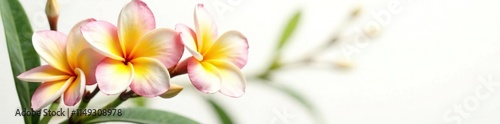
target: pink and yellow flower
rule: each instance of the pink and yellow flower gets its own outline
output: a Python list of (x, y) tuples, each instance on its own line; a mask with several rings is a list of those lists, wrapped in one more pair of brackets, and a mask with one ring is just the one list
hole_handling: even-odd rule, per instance
[(95, 84), (94, 70), (97, 65), (104, 57), (90, 49), (87, 43), (79, 31), (80, 26), (95, 21), (94, 19), (88, 19), (80, 22), (72, 28), (68, 36), (62, 33), (55, 31), (40, 31), (33, 33), (32, 42), (35, 50), (40, 56), (44, 60), (49, 64), (47, 65), (40, 66), (23, 73), (17, 76), (20, 80), (32, 82), (43, 82), (36, 90), (32, 97), (31, 106), (34, 110), (38, 110), (46, 106), (54, 101), (62, 95), (65, 105), (72, 106), (79, 102), (84, 92), (86, 83), (88, 85)]
[(195, 31), (185, 25), (181, 24), (176, 25), (176, 30), (180, 32), (183, 43), (187, 49), (193, 56), (187, 59), (187, 73), (193, 85), (200, 91), (206, 93), (213, 93), (218, 91), (223, 94), (233, 97), (239, 97), (244, 94), (246, 81), (240, 70), (242, 68), (246, 65), (248, 56), (248, 48), (249, 48), (246, 37), (237, 31), (230, 31), (226, 32), (219, 37), (217, 37), (217, 28), (211, 16), (201, 3), (195, 9), (194, 18), (195, 16)]
[(95, 74), (98, 85), (102, 92), (108, 94), (115, 94), (124, 92), (129, 86), (136, 94), (147, 97), (152, 97), (160, 95), (168, 90), (170, 86), (170, 77), (167, 69), (177, 64), (183, 53), (183, 46), (180, 40), (179, 33), (170, 29), (160, 28), (156, 29), (154, 15), (145, 3), (139, 0), (133, 0), (121, 9), (117, 26), (105, 21), (97, 21), (89, 23), (82, 27), (81, 31), (83, 35), (93, 49), (106, 57), (103, 61), (98, 64)]

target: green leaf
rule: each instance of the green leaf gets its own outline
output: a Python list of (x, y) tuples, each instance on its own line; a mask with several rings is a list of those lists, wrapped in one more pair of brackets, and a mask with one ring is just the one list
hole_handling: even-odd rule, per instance
[(11, 9), (13, 13), (12, 13), (15, 25), (17, 31), (17, 35), (16, 35), (19, 39), (21, 46), (24, 62), (24, 63), (26, 70), (29, 70), (36, 67), (40, 66), (40, 60), (38, 55), (34, 49), (32, 42), (32, 37), (33, 33), (32, 28), (30, 24), (30, 22), (21, 4), (16, 0), (9, 0), (11, 4)]
[(118, 115), (118, 110), (115, 114), (115, 116), (96, 116), (98, 117), (91, 119), (93, 120), (87, 120), (83, 119), (81, 123), (92, 123), (113, 122), (130, 122), (134, 123), (153, 124), (197, 124), (199, 123), (193, 120), (177, 114), (165, 111), (158, 110), (140, 107), (133, 107), (135, 108), (131, 108), (121, 109), (122, 113), (121, 115)]
[(323, 123), (323, 120), (319, 114), (316, 108), (303, 96), (297, 91), (291, 88), (284, 85), (273, 84), (269, 83), (264, 83), (266, 84), (275, 89), (277, 89), (276, 90), (288, 95), (296, 101), (298, 102), (308, 110), (310, 114), (314, 117), (318, 124), (319, 123)]
[(210, 98), (206, 98), (207, 101), (210, 105), (214, 111), (218, 115), (220, 123), (223, 124), (233, 124), (233, 122), (231, 118), (227, 113), (215, 100)]
[(282, 49), (282, 48), (289, 40), (296, 28), (301, 18), (301, 11), (297, 11), (289, 20), (283, 32), (279, 41), (279, 43), (277, 47), (278, 50)]
[(283, 85), (272, 85), (273, 88), (277, 89), (277, 90), (289, 95), (297, 101), (301, 103), (304, 106), (309, 109), (312, 109), (313, 107), (313, 105), (306, 100), (301, 94), (296, 91), (295, 90)]
[[(21, 109), (31, 109), (30, 102), (31, 94), (33, 94), (35, 89), (41, 84), (39, 83), (28, 83), (19, 80), (15, 77), (25, 71), (40, 65), (40, 61), (38, 55), (35, 51), (31, 43), (31, 39), (33, 32), (28, 19), (24, 10), (21, 4), (16, 0), (0, 0), (0, 7), (5, 34), (8, 52), (15, 83), (16, 88), (21, 105)], [(24, 116), (24, 122), (30, 124), (34, 123), (34, 124), (38, 123), (40, 116)]]
[(132, 102), (135, 106), (140, 107), (146, 107), (146, 106), (148, 103), (148, 99), (144, 97), (140, 97), (132, 99), (131, 100)]

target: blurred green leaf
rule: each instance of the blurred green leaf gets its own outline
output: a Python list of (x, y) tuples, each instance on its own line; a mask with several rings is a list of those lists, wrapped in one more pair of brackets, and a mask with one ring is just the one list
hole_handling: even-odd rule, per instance
[(223, 124), (233, 124), (233, 122), (231, 118), (227, 113), (222, 107), (222, 106), (218, 104), (215, 100), (210, 98), (206, 98), (207, 102), (211, 105), (212, 109), (216, 112), (219, 118), (220, 123)]
[[(0, 0), (0, 7), (5, 34), (8, 52), (15, 83), (16, 88), (21, 105), (22, 109), (31, 109), (30, 105), (30, 101), (31, 95), (40, 84), (41, 83), (28, 83), (18, 80), (16, 76), (27, 70), (31, 69), (40, 65), (40, 61), (38, 55), (35, 51), (31, 43), (31, 39), (33, 32), (28, 19), (24, 10), (21, 4), (16, 0)], [(38, 123), (40, 116), (24, 116), (24, 122), (30, 124), (34, 124)]]
[(281, 63), (279, 61), (281, 57), (280, 56), (280, 51), (287, 42), (288, 44), (288, 42), (296, 28), (301, 18), (301, 11), (297, 11), (288, 21), (288, 22), (285, 28), (282, 33), (281, 37), (279, 41), (276, 49), (278, 52), (275, 52), (270, 64), (264, 72), (260, 74), (259, 75), (258, 77), (262, 79), (268, 80), (270, 75), (271, 71), (275, 70), (281, 67)]
[(289, 96), (298, 102), (307, 109), (312, 116), (316, 119), (317, 123), (322, 123), (322, 121), (323, 121), (316, 108), (303, 96), (297, 91), (291, 88), (284, 85), (280, 85), (275, 83), (264, 83), (267, 85)]
[(90, 120), (86, 120), (84, 119), (83, 118), (82, 123), (92, 123), (113, 122), (130, 122), (134, 123), (151, 124), (198, 124), (198, 122), (183, 116), (170, 112), (152, 109), (140, 107), (133, 107), (135, 108), (131, 108), (121, 109), (123, 114), (119, 115), (117, 114), (119, 113), (114, 113), (117, 115), (111, 116), (97, 116), (97, 117)]
[(314, 108), (312, 104), (307, 101), (298, 91), (295, 91), (295, 90), (283, 85), (277, 85), (275, 84), (271, 86), (276, 89), (277, 89), (277, 90), (289, 95), (290, 96), (295, 99), (295, 100), (299, 102), (305, 107), (309, 109), (313, 109)]
[(278, 50), (282, 49), (282, 48), (289, 40), (296, 28), (301, 18), (301, 11), (297, 11), (289, 20), (283, 32), (279, 41), (279, 43), (277, 47)]
[(144, 97), (136, 97), (138, 98), (131, 99), (133, 104), (138, 107), (145, 107), (146, 106), (148, 101), (147, 102), (148, 99)]

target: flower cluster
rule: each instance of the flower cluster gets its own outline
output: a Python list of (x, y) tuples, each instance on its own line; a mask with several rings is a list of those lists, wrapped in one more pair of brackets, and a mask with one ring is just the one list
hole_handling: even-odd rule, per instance
[[(246, 65), (248, 53), (248, 46), (247, 39), (239, 31), (229, 31), (218, 36), (216, 26), (208, 11), (200, 4), (195, 7), (194, 18), (194, 30), (183, 24), (176, 24), (175, 30), (166, 28), (157, 28), (153, 13), (142, 0), (133, 0), (120, 11), (117, 25), (102, 20), (88, 19), (81, 21), (72, 28), (68, 35), (55, 31), (39, 31), (34, 33), (32, 40), (35, 50), (48, 64), (30, 70), (19, 75), (20, 80), (32, 82), (43, 82), (34, 93), (31, 102), (31, 107), (37, 111), (61, 97), (66, 106), (73, 106), (80, 101), (85, 91), (85, 86), (96, 84), (101, 91), (106, 94), (116, 94), (121, 93), (129, 89), (138, 95), (146, 97), (156, 97), (166, 93), (171, 89), (179, 86), (170, 82), (171, 76), (187, 73), (193, 85), (200, 91), (204, 93), (213, 93), (218, 92), (231, 97), (239, 97), (244, 94), (246, 81), (240, 70)], [(192, 56), (180, 61), (184, 52), (184, 47)]]

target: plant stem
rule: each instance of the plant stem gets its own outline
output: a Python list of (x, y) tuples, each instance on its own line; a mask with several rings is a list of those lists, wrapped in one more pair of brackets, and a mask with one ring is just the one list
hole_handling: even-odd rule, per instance
[[(49, 108), (50, 111), (55, 111), (59, 105), (59, 101), (61, 100), (58, 99), (52, 103)], [(40, 124), (48, 124), (48, 123), (51, 119), (53, 116), (48, 115), (46, 116), (45, 116), (41, 119)]]
[[(114, 100), (105, 106), (100, 109), (109, 109), (118, 107), (121, 104), (126, 101), (133, 96), (134, 96), (135, 93), (132, 91), (128, 91), (130, 92), (124, 92)], [(98, 117), (99, 116), (83, 116), (79, 118), (80, 119), (75, 122), (79, 123), (84, 123), (88, 121), (92, 120)]]
[(84, 95), (84, 96), (81, 103), (80, 104), (78, 108), (81, 109), (82, 109), (86, 108), (91, 99), (100, 91), (99, 87), (95, 87), (97, 88), (91, 93)]
[[(128, 91), (130, 92), (125, 92), (121, 93), (119, 97), (118, 97), (114, 100), (102, 108), (100, 109), (109, 109), (118, 107), (121, 104), (133, 96), (134, 96), (135, 93), (132, 91)], [(88, 121), (92, 120), (98, 117), (99, 116), (81, 116), (75, 120), (69, 119), (62, 123), (84, 123)]]
[(286, 66), (298, 64), (307, 64), (312, 62), (316, 54), (321, 53), (327, 50), (332, 46), (340, 41), (342, 37), (341, 36), (341, 32), (345, 32), (343, 31), (347, 29), (347, 26), (352, 24), (353, 21), (359, 17), (361, 9), (359, 8), (355, 8), (346, 20), (338, 27), (337, 32), (334, 33), (332, 38), (326, 42), (316, 48), (311, 50), (304, 56), (296, 61), (288, 62), (280, 62), (282, 51), (277, 50), (271, 62), (271, 65), (263, 72), (257, 76), (259, 78), (268, 80), (271, 72), (275, 70), (278, 70)]
[(187, 63), (189, 59), (184, 59), (186, 60), (183, 60), (180, 62), (175, 66), (168, 69), (170, 76), (170, 78), (172, 78), (179, 75), (186, 74), (187, 72)]
[(106, 106), (101, 109), (104, 109), (115, 108), (128, 99), (122, 99), (121, 96), (119, 97), (110, 103), (106, 105)]
[(270, 77), (271, 72), (277, 69), (281, 68), (282, 64), (280, 58), (281, 60), (281, 55), (279, 52), (275, 53), (270, 65), (269, 65), (265, 71), (258, 75), (256, 76), (261, 79), (269, 80), (269, 75)]
[[(100, 91), (99, 87), (95, 87), (97, 88), (91, 93), (88, 93), (88, 90), (85, 94), (82, 99), (82, 101), (81, 101), (79, 106), (78, 107), (79, 110), (84, 110), (88, 105), (91, 99)], [(75, 121), (77, 120), (77, 116), (72, 115), (71, 114), (69, 119), (73, 120), (71, 121)]]

